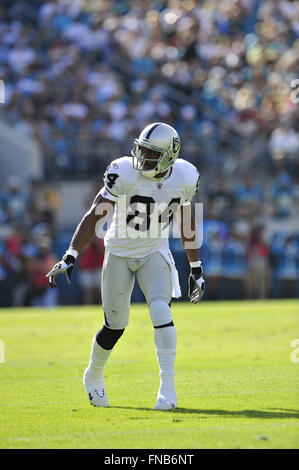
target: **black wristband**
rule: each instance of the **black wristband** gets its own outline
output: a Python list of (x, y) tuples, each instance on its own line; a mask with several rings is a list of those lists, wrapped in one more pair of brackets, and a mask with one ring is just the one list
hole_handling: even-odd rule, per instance
[(197, 267), (192, 267), (191, 270), (191, 274), (195, 276), (196, 279), (198, 279), (202, 276), (203, 272), (203, 270), (201, 266)]
[(74, 256), (65, 254), (62, 259), (66, 264), (75, 264), (76, 258)]

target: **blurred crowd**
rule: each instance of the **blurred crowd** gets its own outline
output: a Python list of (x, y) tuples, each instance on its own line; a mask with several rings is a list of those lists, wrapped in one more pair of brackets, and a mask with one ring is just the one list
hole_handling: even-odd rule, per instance
[(44, 275), (56, 261), (55, 256), (52, 251), (52, 242), (56, 235), (55, 218), (55, 213), (59, 203), (59, 196), (51, 189), (46, 187), (37, 180), (32, 180), (27, 188), (17, 176), (10, 176), (6, 186), (0, 193), (0, 306), (9, 306), (34, 305), (38, 303), (45, 305), (51, 305), (57, 303), (57, 293), (48, 291), (48, 282)]
[[(240, 208), (249, 207), (263, 199), (263, 190), (247, 179), (245, 184), (239, 186), (234, 194), (227, 191), (222, 186), (209, 195), (209, 202), (204, 208), (203, 243), (199, 253), (203, 262), (207, 285), (205, 300), (251, 299), (299, 297), (299, 231), (291, 232), (279, 229), (268, 235), (265, 224), (257, 218), (255, 223), (250, 223), (248, 218), (242, 217), (232, 220), (231, 214), (234, 206), (240, 204)], [(57, 222), (57, 211), (60, 206), (60, 196), (55, 186), (33, 179), (28, 186), (24, 186), (18, 177), (11, 176), (6, 186), (0, 193), (0, 306), (56, 306), (67, 292), (60, 297), (67, 284), (63, 282), (59, 283), (58, 289), (51, 289), (45, 276), (62, 254), (58, 242), (61, 236)], [(76, 302), (87, 304), (98, 304), (101, 300), (100, 290), (101, 272), (104, 256), (104, 241), (95, 237), (78, 258), (74, 275), (74, 288), (76, 292)], [(187, 280), (188, 273), (179, 261), (178, 268), (181, 281)], [(284, 224), (288, 219), (285, 206), (284, 211), (278, 212), (278, 220)], [(174, 254), (183, 249), (179, 241), (180, 248), (172, 244)], [(251, 189), (252, 202), (246, 192), (247, 184)], [(90, 193), (90, 200), (85, 202), (88, 207), (95, 194)], [(276, 184), (272, 193), (277, 194)], [(135, 300), (142, 300), (139, 294)], [(183, 300), (187, 300), (185, 291)]]
[[(58, 260), (57, 246), (56, 242), (59, 237), (57, 226), (56, 215), (60, 205), (60, 198), (59, 193), (54, 187), (37, 180), (32, 180), (29, 185), (24, 187), (21, 180), (15, 176), (10, 176), (6, 186), (0, 193), (0, 306), (46, 306), (51, 307), (57, 305), (59, 301), (59, 289), (51, 289), (46, 275)], [(78, 283), (80, 290), (80, 300), (86, 304), (97, 303), (101, 302), (100, 291), (101, 268), (103, 263), (104, 249), (103, 240), (95, 239), (83, 251), (78, 259)]]
[(205, 295), (206, 300), (251, 299), (282, 298), (299, 298), (299, 232), (288, 234), (280, 231), (272, 233), (270, 237), (266, 237), (265, 226), (257, 224), (250, 227), (249, 231), (239, 227), (230, 227), (226, 224), (218, 221), (207, 221), (204, 243), (200, 251), (207, 279), (207, 287)]
[(294, 176), (299, 177), (297, 154), (299, 145), (297, 100), (292, 84), (296, 77), (299, 49), (299, 2), (288, 0), (214, 0), (204, 1), (184, 0), (125, 0), (116, 2), (105, 0), (18, 1), (2, 0), (0, 6), (0, 75), (5, 84), (5, 118), (20, 131), (33, 137), (40, 143), (44, 157), (46, 175), (55, 177), (93, 174), (104, 168), (111, 157), (126, 154), (135, 137), (147, 123), (158, 120), (166, 121), (174, 126), (182, 136), (184, 156), (204, 170), (221, 168), (218, 174), (232, 176), (236, 167), (249, 171), (253, 169), (274, 173), (283, 169)]
[[(2, 0), (0, 4), (0, 78), (5, 82), (5, 102), (0, 108), (0, 118), (38, 142), (43, 158), (46, 182), (102, 175), (110, 160), (129, 153), (134, 139), (149, 122), (164, 121), (174, 126), (182, 137), (181, 156), (196, 165), (202, 175), (199, 198), (204, 204), (204, 215), (207, 225), (202, 253), (207, 266), (206, 272), (212, 281), (208, 296), (215, 298), (242, 294), (246, 297), (298, 295), (298, 235), (295, 229), (288, 230), (289, 221), (299, 219), (299, 170), (298, 93), (295, 88), (299, 51), (299, 3), (291, 0), (183, 0), (126, 0), (18, 1)], [(30, 197), (34, 188), (28, 190), (24, 215), (27, 221), (36, 218), (47, 226), (51, 237), (56, 237), (48, 208), (50, 204), (46, 192), (41, 200)], [(271, 237), (262, 228), (270, 219), (281, 223), (281, 230)], [(19, 198), (16, 211), (25, 206), (25, 199)], [(33, 201), (38, 200), (42, 207), (32, 208)], [(4, 193), (2, 207), (9, 198)], [(7, 217), (7, 211), (2, 209), (1, 217)]]

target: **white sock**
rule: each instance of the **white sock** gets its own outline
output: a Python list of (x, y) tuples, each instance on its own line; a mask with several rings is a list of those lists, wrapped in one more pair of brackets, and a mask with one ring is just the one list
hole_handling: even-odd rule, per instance
[(160, 387), (159, 392), (163, 393), (168, 391), (169, 392), (175, 392), (175, 367), (176, 349), (177, 339), (176, 330), (174, 326), (170, 327), (160, 328), (154, 328), (154, 341), (156, 348), (157, 357), (160, 371)]
[(84, 376), (88, 375), (88, 379), (97, 382), (98, 380), (103, 378), (103, 370), (106, 363), (113, 349), (109, 350), (104, 349), (96, 342), (96, 334), (93, 340), (92, 346), (89, 363), (87, 368), (85, 371)]

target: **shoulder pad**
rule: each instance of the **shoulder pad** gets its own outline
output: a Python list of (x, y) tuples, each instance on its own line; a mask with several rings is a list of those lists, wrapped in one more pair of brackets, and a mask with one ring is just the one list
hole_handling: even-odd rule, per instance
[(139, 176), (139, 172), (133, 168), (132, 163), (132, 157), (122, 157), (111, 162), (108, 166), (105, 172), (103, 180), (106, 188), (112, 195), (117, 196), (121, 194), (125, 194), (126, 185), (131, 183), (135, 181)]
[(125, 156), (111, 162), (108, 168), (111, 168), (111, 171), (114, 171), (118, 173), (121, 178), (128, 181), (132, 180), (134, 181), (139, 175), (139, 171), (133, 168), (132, 161), (132, 157)]
[(189, 162), (183, 159), (180, 158), (176, 160), (175, 164), (177, 167), (181, 176), (183, 185), (192, 187), (196, 186), (196, 190), (198, 189), (200, 176), (199, 172), (195, 166)]
[(183, 199), (182, 205), (188, 205), (192, 200), (193, 196), (197, 193), (199, 185), (199, 177), (200, 179), (199, 173), (196, 167), (190, 163), (185, 160), (181, 159), (177, 159), (175, 163), (177, 171), (181, 180)]

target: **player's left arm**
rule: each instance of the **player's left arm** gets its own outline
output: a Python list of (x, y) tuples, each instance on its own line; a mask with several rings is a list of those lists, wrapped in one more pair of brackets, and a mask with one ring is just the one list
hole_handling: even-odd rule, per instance
[(176, 216), (178, 228), (183, 246), (190, 264), (189, 285), (189, 293), (190, 302), (195, 303), (199, 302), (203, 295), (205, 287), (205, 282), (203, 278), (203, 270), (202, 263), (199, 257), (199, 244), (198, 231), (194, 214), (191, 202), (190, 204), (182, 206), (177, 210)]
[(197, 169), (191, 164), (186, 161), (182, 168), (183, 170), (183, 179), (185, 183), (183, 186), (181, 207), (180, 207), (176, 214), (178, 226), (182, 243), (184, 247), (186, 254), (190, 264), (189, 287), (189, 298), (192, 303), (196, 303), (200, 301), (203, 295), (205, 287), (205, 282), (202, 276), (203, 274), (203, 269), (201, 261), (199, 257), (199, 244), (198, 231), (191, 201), (192, 199), (199, 189), (200, 175)]
[(176, 214), (177, 224), (181, 240), (186, 253), (188, 259), (190, 263), (199, 262), (199, 252), (198, 231), (196, 226), (194, 213), (193, 208), (191, 203), (187, 205), (180, 206)]

